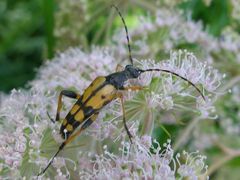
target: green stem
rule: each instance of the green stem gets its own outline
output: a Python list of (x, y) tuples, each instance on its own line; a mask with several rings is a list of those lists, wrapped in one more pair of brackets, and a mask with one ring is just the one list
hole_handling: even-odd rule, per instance
[(157, 7), (153, 5), (147, 1), (141, 0), (132, 0), (133, 3), (146, 9), (154, 13), (157, 11)]
[(108, 21), (105, 21), (103, 25), (101, 27), (97, 32), (95, 36), (94, 34), (94, 37), (92, 41), (93, 44), (97, 44), (98, 41), (99, 43), (99, 39), (100, 39), (102, 34), (105, 32)]
[(190, 135), (195, 126), (197, 125), (200, 120), (200, 118), (198, 117), (192, 120), (194, 121), (191, 121), (191, 124), (190, 122), (186, 128), (185, 128), (183, 132), (176, 141), (174, 145), (173, 144), (173, 149), (176, 151), (179, 147), (184, 145), (188, 140), (191, 136)]
[(115, 17), (115, 13), (112, 11), (110, 11), (110, 14), (107, 21), (107, 24), (105, 36), (105, 42), (109, 41), (110, 34), (113, 23), (113, 21)]
[(47, 48), (47, 56), (49, 59), (53, 58), (54, 54), (55, 39), (54, 36), (54, 12), (55, 4), (53, 0), (43, 0), (43, 12), (45, 23), (46, 42)]
[[(225, 92), (236, 84), (240, 81), (240, 76), (237, 76), (233, 78), (229, 81), (228, 82), (226, 85), (219, 89), (219, 91), (224, 93)], [(220, 95), (216, 94), (213, 99), (212, 101), (213, 103), (218, 100), (219, 96)]]
[(240, 81), (240, 76), (235, 76), (237, 77), (232, 78), (227, 84), (220, 89), (220, 91), (225, 91), (232, 87), (233, 86)]
[(209, 176), (211, 175), (217, 170), (225, 164), (235, 158), (240, 156), (240, 150), (233, 149), (228, 147), (221, 143), (221, 141), (214, 141), (216, 146), (221, 150), (222, 150), (222, 152), (226, 155), (221, 156), (214, 162), (212, 164), (209, 168), (207, 174)]
[(240, 154), (235, 154), (237, 155), (228, 155), (224, 156), (215, 162), (212, 163), (212, 166), (209, 167), (207, 175), (210, 176), (217, 170), (225, 164), (234, 158), (238, 156), (240, 156)]
[(146, 114), (144, 119), (142, 128), (141, 133), (142, 137), (144, 135), (151, 135), (153, 130), (154, 125), (153, 114), (151, 110), (148, 110)]

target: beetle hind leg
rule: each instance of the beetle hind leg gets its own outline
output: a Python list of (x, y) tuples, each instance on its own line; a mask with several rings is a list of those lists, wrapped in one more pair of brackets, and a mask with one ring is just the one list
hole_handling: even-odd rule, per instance
[(99, 112), (96, 112), (96, 113), (89, 117), (84, 123), (78, 131), (73, 134), (69, 134), (71, 135), (59, 146), (58, 150), (52, 157), (45, 168), (36, 176), (38, 177), (45, 173), (46, 171), (50, 166), (53, 162), (53, 161), (58, 154), (62, 151), (65, 146), (71, 142), (79, 135), (80, 135), (80, 133), (88, 127), (97, 119)]
[(52, 119), (48, 112), (47, 113), (48, 116), (50, 120), (54, 123), (57, 121), (59, 121), (60, 117), (60, 113), (62, 106), (62, 97), (64, 96), (74, 99), (78, 99), (82, 96), (81, 95), (73, 91), (67, 90), (62, 90), (60, 93), (59, 97), (58, 98), (58, 103), (56, 116), (54, 121), (53, 117)]
[(47, 115), (49, 119), (50, 119), (52, 123), (55, 123), (56, 122), (50, 115), (48, 111), (47, 110)]

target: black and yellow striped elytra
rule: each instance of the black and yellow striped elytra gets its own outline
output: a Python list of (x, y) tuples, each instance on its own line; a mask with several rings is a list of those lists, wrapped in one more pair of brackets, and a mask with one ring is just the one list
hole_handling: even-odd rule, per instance
[(131, 136), (132, 136), (127, 126), (125, 116), (125, 112), (123, 100), (123, 96), (120, 90), (130, 90), (134, 91), (143, 89), (143, 87), (139, 86), (124, 87), (125, 82), (131, 79), (136, 79), (143, 73), (152, 71), (156, 71), (168, 73), (179, 77), (189, 83), (199, 92), (201, 96), (205, 99), (204, 95), (202, 93), (199, 88), (195, 86), (192, 82), (181, 76), (175, 73), (168, 70), (162, 69), (149, 69), (143, 70), (133, 66), (133, 62), (131, 52), (127, 27), (123, 18), (120, 12), (116, 6), (113, 6), (117, 11), (121, 18), (125, 28), (128, 45), (129, 55), (129, 59), (132, 65), (127, 65), (122, 71), (117, 68), (117, 72), (110, 74), (111, 75), (97, 77), (85, 90), (82, 95), (72, 91), (66, 90), (61, 91), (58, 100), (58, 104), (56, 117), (55, 121), (59, 121), (60, 117), (60, 113), (62, 105), (62, 96), (66, 96), (77, 100), (71, 109), (62, 122), (60, 133), (65, 140), (59, 147), (58, 151), (55, 154), (51, 159), (48, 164), (38, 175), (38, 176), (44, 173), (52, 163), (54, 159), (64, 147), (72, 141), (85, 129), (93, 123), (97, 118), (100, 111), (103, 107), (111, 102), (115, 99), (119, 98), (121, 102), (123, 117), (123, 121), (124, 127), (132, 144)]
[(108, 104), (111, 101), (115, 98), (116, 90), (116, 89), (113, 85), (109, 84), (106, 78), (107, 77), (97, 77), (84, 92), (83, 94), (77, 101), (72, 108), (63, 121), (60, 131), (61, 135), (66, 139), (70, 136), (77, 127), (87, 119), (87, 120), (83, 125), (84, 129), (92, 123), (97, 117), (98, 113), (104, 105)]
[[(97, 117), (98, 113), (104, 106), (120, 96), (118, 90), (126, 90), (124, 84), (128, 79), (137, 78), (143, 71), (134, 67), (128, 64), (123, 71), (114, 73), (104, 77), (105, 76), (97, 77), (84, 92), (82, 96), (75, 96), (79, 97), (77, 101), (71, 109), (63, 121), (60, 130), (62, 137), (66, 139), (70, 136), (79, 125), (87, 119), (87, 120), (83, 125), (84, 129), (92, 123)], [(132, 90), (140, 89), (142, 88), (131, 87)], [(55, 117), (59, 117), (59, 113), (60, 109), (58, 109), (57, 116)], [(74, 94), (74, 92), (68, 92), (68, 94)], [(58, 103), (61, 104), (61, 102)]]
[[(141, 70), (137, 69), (130, 65), (128, 65), (123, 71), (114, 73), (104, 77), (105, 76), (97, 77), (84, 92), (82, 96), (80, 96), (63, 121), (62, 125), (60, 129), (60, 132), (63, 138), (67, 139), (81, 123), (87, 120), (83, 125), (84, 129), (92, 123), (97, 117), (99, 111), (106, 105), (112, 101), (120, 96), (118, 90), (124, 90), (128, 89), (123, 85), (127, 80), (133, 78), (137, 78), (141, 74)], [(131, 87), (132, 90), (140, 89), (142, 88)], [(59, 111), (57, 115), (59, 118)], [(70, 92), (73, 94), (75, 92)]]

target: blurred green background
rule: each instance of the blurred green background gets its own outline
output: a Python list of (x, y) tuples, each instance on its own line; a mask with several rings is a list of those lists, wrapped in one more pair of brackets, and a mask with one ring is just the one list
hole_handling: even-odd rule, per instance
[[(81, 46), (86, 52), (92, 44), (106, 44), (110, 39), (115, 28), (122, 28), (121, 22), (115, 18), (117, 14), (110, 11), (110, 4), (103, 0), (87, 2), (80, 0), (78, 6), (74, 3), (67, 3), (62, 0), (57, 1), (49, 0), (37, 0), (33, 1), (21, 0), (16, 1), (10, 0), (1, 0), (0, 3), (0, 91), (8, 92), (13, 88), (26, 87), (26, 83), (34, 77), (37, 68), (42, 64), (44, 60), (52, 58), (56, 52), (64, 50), (71, 46)], [(223, 28), (227, 25), (231, 23), (231, 3), (227, 0), (215, 0), (211, 1), (195, 0), (189, 0), (179, 4), (178, 7), (184, 10), (186, 17), (191, 11), (191, 15), (194, 20), (202, 20), (207, 31), (215, 36), (219, 36)], [(136, 4), (125, 1), (115, 1), (128, 21), (129, 26), (134, 25), (137, 17), (141, 15), (147, 15), (147, 11), (152, 11), (155, 1), (152, 0), (148, 1), (140, 1)], [(74, 29), (73, 33), (68, 33)]]

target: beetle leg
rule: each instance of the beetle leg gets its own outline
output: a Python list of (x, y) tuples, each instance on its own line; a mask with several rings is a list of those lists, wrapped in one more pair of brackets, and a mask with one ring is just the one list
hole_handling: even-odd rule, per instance
[(126, 122), (126, 120), (125, 113), (126, 115), (125, 111), (123, 97), (122, 93), (118, 93), (117, 96), (120, 100), (121, 106), (122, 106), (123, 118), (124, 127), (130, 140), (130, 141), (132, 145), (132, 137), (133, 137), (130, 132), (128, 128)]
[(58, 98), (58, 104), (56, 116), (55, 121), (52, 119), (48, 113), (47, 111), (47, 113), (51, 121), (54, 122), (59, 121), (60, 117), (60, 113), (62, 106), (62, 97), (64, 96), (75, 99), (79, 99), (81, 96), (81, 95), (73, 91), (67, 90), (62, 90), (60, 93), (59, 97)]
[(45, 168), (36, 176), (39, 176), (45, 173), (45, 172), (48, 168), (53, 162), (54, 158), (62, 151), (65, 146), (71, 142), (79, 135), (80, 135), (81, 132), (88, 127), (97, 119), (99, 112), (96, 112), (96, 113), (89, 117), (84, 123), (79, 130), (72, 135), (67, 138), (69, 139), (67, 139), (60, 145), (58, 150), (52, 157)]
[(129, 86), (131, 87), (126, 87), (123, 89), (129, 91), (127, 90), (135, 91), (142, 90), (146, 87), (138, 86)]
[(124, 69), (124, 67), (122, 65), (118, 64), (117, 65), (115, 71), (118, 72), (125, 70)]

